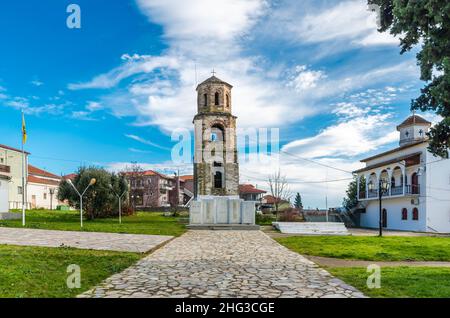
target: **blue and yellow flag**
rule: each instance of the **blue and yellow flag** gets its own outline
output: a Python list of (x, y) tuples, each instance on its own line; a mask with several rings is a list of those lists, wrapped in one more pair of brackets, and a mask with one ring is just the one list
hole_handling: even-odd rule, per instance
[(22, 144), (25, 144), (27, 140), (27, 136), (25, 120), (24, 114), (22, 111)]

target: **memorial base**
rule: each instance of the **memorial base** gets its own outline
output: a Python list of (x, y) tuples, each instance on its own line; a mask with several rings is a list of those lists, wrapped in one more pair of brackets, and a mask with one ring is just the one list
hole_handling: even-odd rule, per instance
[(199, 197), (191, 203), (190, 210), (190, 220), (188, 228), (191, 229), (206, 229), (223, 230), (227, 229), (232, 230), (258, 230), (259, 226), (255, 225), (255, 206), (256, 202), (252, 201), (245, 201), (235, 196), (209, 196), (207, 197)]

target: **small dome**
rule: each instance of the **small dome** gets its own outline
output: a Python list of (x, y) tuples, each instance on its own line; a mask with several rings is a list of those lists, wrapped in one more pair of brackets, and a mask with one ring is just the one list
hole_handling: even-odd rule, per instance
[(201, 83), (197, 86), (197, 91), (198, 89), (198, 87), (207, 84), (222, 84), (227, 86), (231, 88), (234, 87), (228, 83), (224, 81), (223, 81), (215, 76), (211, 76), (211, 77), (207, 79)]

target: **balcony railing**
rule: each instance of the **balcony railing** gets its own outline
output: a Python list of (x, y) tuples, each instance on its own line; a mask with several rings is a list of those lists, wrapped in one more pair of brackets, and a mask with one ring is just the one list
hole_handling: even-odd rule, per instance
[(403, 186), (398, 186), (394, 187), (391, 187), (391, 195), (402, 195), (403, 193)]
[[(420, 193), (420, 185), (414, 185), (404, 185), (405, 193), (403, 193), (403, 186), (399, 186), (393, 187), (387, 193), (383, 193), (383, 197), (397, 196), (402, 195), (419, 195)], [(359, 199), (365, 199), (378, 198), (378, 189), (374, 189), (376, 190), (369, 190), (366, 197), (366, 192), (362, 190), (359, 194)]]
[(420, 194), (420, 185), (419, 185), (413, 184), (415, 185), (408, 186), (407, 190), (406, 191), (407, 194)]
[(378, 190), (369, 190), (368, 193), (368, 198), (373, 198), (378, 197)]
[(0, 173), (10, 173), (10, 166), (0, 164)]

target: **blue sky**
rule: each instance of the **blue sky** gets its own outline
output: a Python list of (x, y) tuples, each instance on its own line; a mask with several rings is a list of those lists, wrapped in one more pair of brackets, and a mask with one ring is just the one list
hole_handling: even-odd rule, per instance
[[(279, 1), (143, 0), (114, 1), (98, 0), (44, 0), (37, 2), (19, 0), (2, 3), (0, 13), (0, 37), (3, 41), (0, 56), (0, 143), (20, 148), (20, 110), (25, 110), (29, 139), (26, 148), (32, 153), (29, 162), (58, 174), (70, 173), (80, 165), (100, 165), (117, 171), (134, 160), (146, 168), (174, 169), (170, 154), (172, 130), (182, 127), (191, 129), (196, 107), (195, 83), (199, 81), (208, 78), (213, 67), (217, 72), (217, 76), (233, 85), (233, 111), (238, 117), (238, 125), (243, 128), (256, 127), (279, 128), (282, 149), (298, 157), (281, 155), (279, 162), (282, 171), (292, 182), (292, 192), (301, 191), (306, 206), (324, 207), (326, 195), (330, 206), (340, 205), (347, 181), (307, 184), (302, 181), (320, 181), (350, 178), (345, 172), (306, 161), (301, 158), (349, 171), (360, 167), (359, 160), (372, 154), (396, 146), (398, 138), (394, 127), (409, 114), (409, 101), (418, 95), (421, 85), (413, 51), (400, 57), (397, 38), (376, 33), (376, 15), (368, 11), (364, 1)], [(278, 169), (276, 164), (268, 166), (241, 163), (241, 182), (254, 182), (263, 188), (268, 174)], [(66, 6), (76, 2), (81, 8), (81, 29), (69, 29), (66, 25)], [(189, 173), (190, 165), (181, 167), (183, 172)]]

